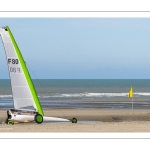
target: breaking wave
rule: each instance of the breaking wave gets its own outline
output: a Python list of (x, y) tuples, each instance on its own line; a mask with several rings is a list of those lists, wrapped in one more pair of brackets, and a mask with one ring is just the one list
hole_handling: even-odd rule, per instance
[[(101, 97), (107, 97), (105, 98), (110, 97), (128, 97), (128, 93), (65, 93), (61, 94), (59, 93), (55, 93), (57, 94), (45, 95), (40, 95), (39, 97), (43, 98), (54, 97), (88, 97), (86, 98), (90, 97), (88, 98), (93, 97), (98, 97), (96, 98)], [(133, 93), (134, 97), (149, 96), (150, 96), (150, 93), (137, 93), (139, 92), (135, 93), (134, 94)]]
[(0, 98), (12, 98), (12, 95), (0, 95)]

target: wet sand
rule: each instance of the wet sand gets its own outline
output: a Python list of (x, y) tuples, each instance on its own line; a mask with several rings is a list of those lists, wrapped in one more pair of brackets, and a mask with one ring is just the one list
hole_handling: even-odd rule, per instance
[(0, 132), (46, 132), (44, 133), (51, 132), (150, 132), (150, 110), (148, 109), (135, 109), (133, 113), (132, 114), (132, 110), (128, 109), (98, 109), (94, 108), (92, 109), (88, 108), (76, 109), (65, 108), (61, 109), (51, 109), (47, 110), (47, 109), (44, 110), (45, 116), (49, 116), (65, 118), (70, 119), (74, 117), (75, 117), (79, 120), (76, 124), (70, 123), (53, 123), (51, 122), (39, 124), (34, 123), (16, 123), (13, 125), (8, 125), (4, 124), (4, 123), (6, 116), (6, 110), (1, 110), (0, 113)]

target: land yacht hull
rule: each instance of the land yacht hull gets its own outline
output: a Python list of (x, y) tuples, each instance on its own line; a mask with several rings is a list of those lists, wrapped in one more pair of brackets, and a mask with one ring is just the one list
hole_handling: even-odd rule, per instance
[[(9, 119), (9, 121), (16, 122), (34, 122), (35, 120), (34, 121), (35, 116), (31, 115), (11, 115), (11, 119)], [(43, 116), (43, 123), (46, 122), (72, 122), (70, 120), (61, 118), (51, 117)]]

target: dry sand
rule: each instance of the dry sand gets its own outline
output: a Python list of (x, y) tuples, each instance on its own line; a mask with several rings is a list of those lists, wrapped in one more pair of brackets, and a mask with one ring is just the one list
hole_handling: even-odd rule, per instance
[(1, 110), (0, 113), (0, 132), (150, 132), (150, 110), (139, 110), (141, 109), (134, 110), (134, 114), (132, 114), (132, 110), (124, 109), (53, 109), (49, 110), (44, 110), (45, 116), (49, 116), (60, 117), (69, 119), (75, 117), (79, 120), (77, 124), (69, 123), (44, 123), (40, 124), (32, 123), (17, 123), (13, 125), (8, 125), (4, 124), (4, 123), (6, 116), (6, 110)]

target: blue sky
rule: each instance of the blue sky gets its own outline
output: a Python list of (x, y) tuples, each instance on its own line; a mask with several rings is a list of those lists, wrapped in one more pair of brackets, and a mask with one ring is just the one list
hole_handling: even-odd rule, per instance
[[(30, 67), (39, 79), (150, 79), (150, 18), (0, 18), (0, 26), (9, 26), (15, 38), (25, 60)], [(0, 41), (0, 67), (1, 71), (0, 75), (0, 79), (7, 79), (9, 78), (4, 49), (2, 44)], [(29, 70), (33, 79), (35, 76)]]

